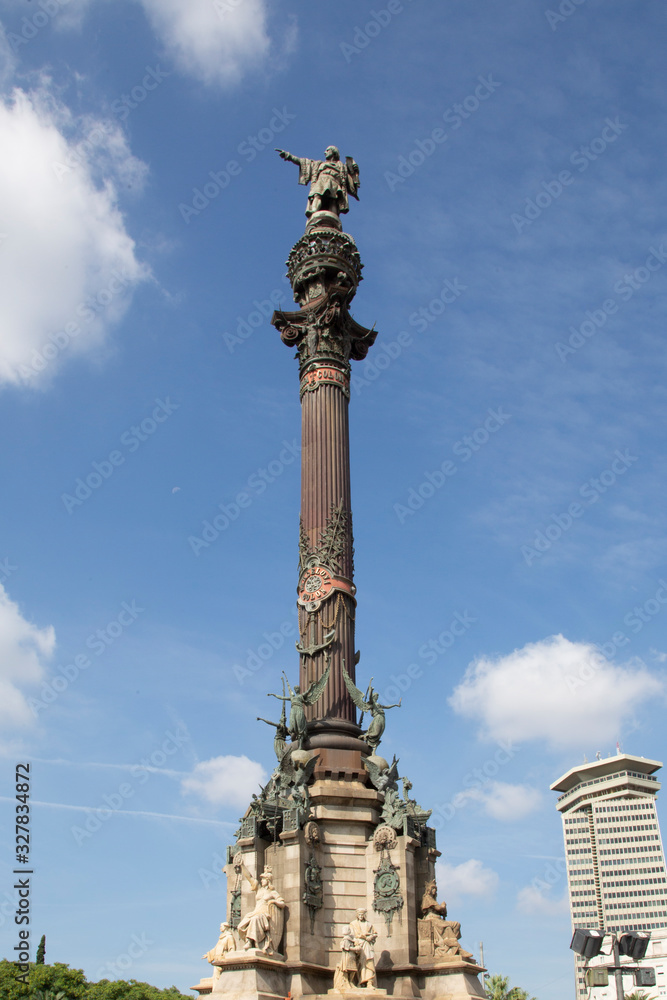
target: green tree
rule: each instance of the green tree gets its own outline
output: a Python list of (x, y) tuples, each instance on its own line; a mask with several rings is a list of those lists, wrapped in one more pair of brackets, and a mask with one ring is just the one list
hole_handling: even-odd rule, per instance
[(497, 974), (487, 977), (485, 983), (485, 992), (488, 1000), (536, 1000), (536, 997), (530, 997), (527, 991), (519, 987), (515, 987), (509, 988), (509, 977)]
[(637, 990), (630, 993), (625, 993), (625, 1000), (655, 1000), (655, 998), (644, 992)]
[(45, 935), (42, 935), (38, 947), (36, 955), (36, 964), (45, 964)]
[(57, 994), (62, 993), (67, 1000), (86, 1000), (88, 983), (83, 971), (79, 969), (72, 969), (66, 964), (60, 963), (37, 965), (31, 964), (29, 976), (30, 994), (42, 993)]
[(139, 981), (103, 980), (97, 983), (89, 983), (82, 970), (74, 969), (63, 963), (45, 964), (29, 963), (28, 984), (17, 982), (15, 963), (3, 958), (0, 962), (0, 1000), (192, 1000), (191, 996), (182, 994), (176, 986), (163, 989)]
[(136, 980), (124, 981), (116, 980), (112, 981), (104, 980), (97, 983), (89, 984), (86, 1000), (180, 1000), (186, 997), (174, 986), (164, 990)]
[(16, 981), (16, 965), (11, 961), (3, 959), (0, 962), (0, 997), (4, 1000), (25, 1000), (29, 995), (29, 986)]

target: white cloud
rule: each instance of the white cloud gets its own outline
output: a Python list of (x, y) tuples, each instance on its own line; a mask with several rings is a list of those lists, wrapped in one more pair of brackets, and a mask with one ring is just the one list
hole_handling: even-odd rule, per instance
[(455, 867), (443, 862), (436, 863), (436, 877), (439, 891), (438, 895), (448, 902), (453, 901), (465, 895), (470, 895), (478, 897), (487, 897), (493, 894), (498, 886), (499, 878), (496, 872), (484, 866), (482, 862), (476, 859), (471, 859)]
[(558, 634), (495, 659), (482, 657), (469, 664), (462, 682), (455, 688), (449, 702), (456, 712), (481, 723), (481, 735), (488, 739), (516, 741), (544, 740), (554, 748), (586, 747), (616, 740), (624, 724), (631, 719), (637, 707), (648, 699), (664, 696), (665, 686), (663, 679), (650, 672), (642, 661), (632, 661), (619, 665), (608, 662), (592, 644), (570, 641)]
[(179, 69), (207, 83), (230, 84), (236, 83), (246, 71), (259, 63), (269, 53), (270, 41), (267, 31), (267, 0), (149, 0), (141, 0), (152, 27), (170, 53)]
[(3, 724), (24, 726), (35, 721), (22, 688), (36, 684), (44, 678), (45, 665), (53, 653), (56, 641), (53, 627), (38, 628), (23, 617), (17, 604), (10, 599), (3, 586), (0, 583), (0, 720)]
[(245, 756), (226, 755), (217, 757), (198, 763), (191, 774), (181, 781), (181, 790), (186, 793), (194, 793), (213, 805), (220, 806), (232, 805), (243, 808), (249, 804), (252, 792), (256, 792), (259, 784), (266, 785), (267, 775), (261, 765)]
[(526, 886), (517, 893), (517, 909), (524, 914), (548, 917), (561, 916), (569, 912), (569, 903), (567, 894), (559, 899), (554, 899), (545, 894), (538, 888), (534, 886)]
[(472, 788), (460, 793), (460, 798), (467, 799), (478, 802), (482, 805), (486, 813), (493, 818), (502, 821), (513, 821), (522, 819), (536, 809), (540, 805), (542, 797), (538, 790), (529, 786), (512, 784), (496, 781), (479, 788)]
[(118, 127), (109, 121), (74, 120), (69, 110), (50, 96), (47, 79), (41, 88), (28, 94), (17, 88), (10, 100), (0, 100), (0, 221), (0, 382), (34, 385), (52, 376), (66, 357), (101, 347), (111, 326), (125, 313), (134, 287), (148, 276), (148, 270), (135, 258), (135, 247), (118, 208), (116, 184), (140, 186), (147, 168), (132, 156)]
[[(296, 17), (291, 14), (278, 48), (270, 38), (267, 25), (269, 13), (269, 0), (143, 0), (139, 0), (154, 32), (179, 70), (209, 84), (228, 86), (238, 83), (246, 73), (258, 68), (271, 56), (274, 67), (279, 67), (283, 59), (295, 49), (297, 40)], [(68, 0), (49, 21), (47, 30), (79, 29), (93, 0)], [(17, 15), (23, 8), (21, 0), (0, 0), (0, 4)], [(27, 33), (36, 31), (31, 17), (25, 16), (19, 24), (28, 23)], [(16, 35), (19, 54), (26, 39)]]

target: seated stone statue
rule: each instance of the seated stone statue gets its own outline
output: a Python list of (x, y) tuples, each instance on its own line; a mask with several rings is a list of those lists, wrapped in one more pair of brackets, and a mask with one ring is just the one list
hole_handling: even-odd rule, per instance
[(376, 985), (374, 954), (374, 946), (377, 936), (372, 924), (366, 920), (366, 908), (358, 908), (357, 919), (352, 921), (344, 930), (341, 946), (341, 959), (336, 968), (334, 975), (334, 989), (340, 992), (346, 992), (359, 988), (373, 989)]
[(256, 894), (255, 906), (250, 913), (246, 914), (238, 925), (238, 933), (245, 942), (244, 949), (254, 947), (270, 955), (278, 951), (283, 932), (285, 901), (275, 889), (272, 880), (272, 868), (266, 867), (257, 882), (243, 864), (242, 871)]
[[(228, 922), (223, 922), (220, 926), (220, 933), (218, 941), (214, 947), (201, 957), (212, 964), (216, 960), (224, 959), (229, 952), (236, 950), (237, 946), (234, 934)], [(215, 981), (221, 976), (221, 968), (218, 966), (213, 966), (213, 980)]]
[(447, 903), (437, 903), (437, 885), (435, 880), (430, 880), (426, 885), (421, 905), (421, 914), (418, 924), (419, 958), (437, 961), (458, 959), (469, 960), (473, 955), (463, 950), (459, 942), (461, 934), (460, 922), (447, 921)]

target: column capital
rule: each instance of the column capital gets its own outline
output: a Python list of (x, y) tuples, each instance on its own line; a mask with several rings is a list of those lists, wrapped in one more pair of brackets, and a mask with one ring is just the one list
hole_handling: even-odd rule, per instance
[[(271, 322), (278, 329), (285, 345), (297, 347), (302, 383), (302, 393), (313, 389), (324, 382), (336, 384), (349, 395), (349, 361), (364, 359), (376, 336), (376, 330), (362, 327), (349, 315), (349, 307), (361, 279), (362, 265), (356, 245), (351, 236), (331, 228), (311, 228), (294, 245), (287, 262), (287, 272), (299, 310), (287, 312), (280, 310), (274, 312)], [(316, 374), (326, 369), (338, 371), (340, 375)]]

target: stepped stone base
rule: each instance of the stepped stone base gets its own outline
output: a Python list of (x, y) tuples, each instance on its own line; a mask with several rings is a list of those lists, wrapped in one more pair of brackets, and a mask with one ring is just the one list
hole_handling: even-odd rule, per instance
[(408, 965), (377, 972), (378, 988), (359, 988), (342, 992), (330, 988), (323, 991), (322, 984), (334, 974), (326, 968), (300, 963), (291, 963), (261, 955), (253, 949), (251, 954), (244, 952), (231, 953), (229, 958), (216, 963), (221, 969), (220, 978), (207, 977), (191, 988), (203, 996), (211, 994), (224, 1000), (283, 1000), (290, 993), (293, 998), (302, 997), (306, 1000), (362, 1000), (364, 995), (373, 998), (396, 997), (402, 1000), (472, 1000), (485, 997), (478, 975), (485, 970), (474, 962), (454, 961), (426, 966)]
[(371, 997), (383, 997), (387, 996), (387, 990), (374, 987), (363, 987), (342, 991), (333, 989), (327, 990), (327, 997), (339, 1000), (361, 1000), (365, 994)]
[(221, 998), (227, 997), (234, 1000), (284, 1000), (288, 991), (289, 974), (282, 957), (266, 955), (255, 949), (230, 952), (227, 958), (214, 963), (220, 970), (220, 976), (205, 979), (192, 988), (202, 995), (212, 994)]
[(422, 1000), (470, 1000), (470, 998), (487, 998), (478, 977), (485, 970), (474, 962), (455, 960), (449, 962), (430, 965), (417, 965), (394, 969), (384, 974), (378, 969), (378, 984), (387, 988), (388, 995), (409, 999), (418, 998)]
[[(451, 956), (427, 955), (425, 949), (431, 940), (418, 934), (422, 900), (427, 883), (432, 880), (438, 855), (433, 834), (430, 838), (411, 835), (407, 828), (396, 833), (391, 847), (382, 849), (373, 836), (381, 821), (383, 796), (361, 779), (359, 750), (322, 747), (313, 785), (309, 787), (312, 818), (305, 829), (287, 829), (275, 840), (262, 839), (258, 826), (250, 822), (234, 849), (255, 879), (267, 864), (272, 867), (274, 885), (285, 901), (285, 926), (279, 954), (269, 955), (255, 948), (230, 952), (214, 962), (215, 973), (192, 988), (200, 995), (222, 1000), (285, 1000), (289, 993), (294, 1000), (357, 1000), (392, 997), (404, 1000), (483, 1000), (485, 995), (478, 976), (484, 970), (459, 948), (454, 936)], [(333, 989), (334, 973), (341, 956), (341, 942), (347, 925), (355, 918), (357, 908), (365, 908), (376, 933), (375, 952), (377, 987), (340, 992)], [(374, 909), (376, 878), (384, 854), (393, 866), (401, 902), (390, 920)], [(225, 867), (228, 883), (227, 913), (231, 913), (232, 891), (238, 884), (242, 915), (250, 913), (256, 900), (247, 878), (240, 882), (232, 862)], [(321, 904), (309, 910), (304, 898), (307, 865), (317, 865), (322, 885)]]

